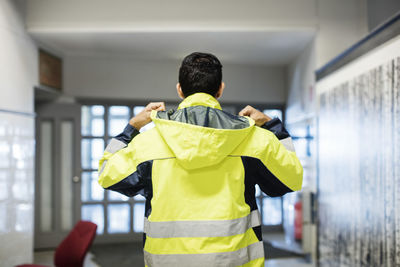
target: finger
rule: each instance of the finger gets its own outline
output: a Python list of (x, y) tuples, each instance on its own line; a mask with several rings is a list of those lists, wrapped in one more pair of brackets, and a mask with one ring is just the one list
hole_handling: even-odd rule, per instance
[(245, 107), (244, 109), (243, 109), (239, 112), (239, 116), (247, 116), (245, 115), (247, 111)]
[(161, 111), (165, 111), (166, 110), (165, 105), (165, 103), (164, 102), (160, 102), (161, 104), (159, 108), (156, 110)]
[(266, 114), (264, 114), (265, 116), (265, 117), (269, 120), (267, 121), (272, 120), (272, 118)]
[(163, 103), (161, 102), (152, 102), (148, 104), (147, 108), (149, 111), (153, 110), (157, 110), (158, 108), (162, 106)]
[(159, 102), (156, 104), (160, 104), (157, 106), (158, 107), (154, 109), (157, 111), (165, 111), (166, 107), (165, 109), (165, 103), (163, 102)]
[(247, 116), (251, 114), (251, 110), (252, 110), (251, 106), (247, 106), (239, 112), (239, 115), (242, 116)]
[(247, 106), (241, 110), (238, 114), (238, 115), (243, 116), (244, 116), (244, 114), (247, 108)]
[(165, 109), (165, 103), (163, 102), (155, 102), (155, 103), (157, 106), (156, 110), (164, 111)]

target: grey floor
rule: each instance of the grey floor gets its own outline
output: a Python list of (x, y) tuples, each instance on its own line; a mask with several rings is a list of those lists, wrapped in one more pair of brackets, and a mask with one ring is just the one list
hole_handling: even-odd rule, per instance
[[(85, 259), (84, 267), (112, 267), (116, 266), (123, 267), (142, 267), (144, 266), (143, 262), (142, 247), (140, 243), (129, 243), (127, 244), (101, 245), (94, 245)], [(285, 254), (278, 250), (272, 250), (268, 244), (266, 246), (266, 258), (265, 267), (312, 267), (313, 265), (305, 262), (303, 258), (299, 257), (295, 257), (291, 254)], [(53, 255), (54, 251), (43, 251), (34, 253), (34, 263), (49, 266), (53, 266)], [(279, 257), (273, 259), (269, 258), (268, 254), (272, 257)], [(286, 258), (285, 256), (291, 256), (290, 258)]]
[[(142, 249), (142, 242), (136, 243), (107, 244), (97, 245), (93, 245), (91, 249), (92, 254), (94, 255), (93, 260), (101, 266), (107, 267), (108, 266), (131, 267), (131, 266), (144, 267), (144, 261)], [(294, 257), (298, 257), (297, 253), (290, 252), (284, 249), (272, 246), (270, 242), (264, 242), (264, 246), (265, 254), (266, 259), (272, 259)]]
[[(142, 242), (137, 242), (135, 243), (107, 244), (97, 245), (93, 245), (85, 260), (84, 267), (112, 267), (116, 266), (123, 267), (144, 267), (142, 247)], [(263, 235), (264, 239), (264, 243), (266, 260), (265, 265), (267, 267), (312, 267), (315, 265), (308, 263), (296, 253), (289, 252), (285, 249), (282, 249), (281, 243), (284, 243), (284, 237), (282, 233), (266, 233)], [(43, 251), (34, 253), (34, 263), (50, 266), (53, 266), (53, 255), (54, 251)], [(299, 248), (294, 243), (294, 247), (290, 248), (295, 251)]]
[[(34, 254), (34, 264), (41, 265), (50, 266), (54, 266), (53, 259), (54, 253), (53, 249), (48, 251), (44, 251), (36, 252)], [(85, 258), (84, 265), (84, 267), (102, 267), (96, 263), (93, 259), (93, 255), (90, 251)]]
[[(282, 258), (278, 259), (273, 259), (269, 260), (267, 259), (265, 263), (265, 267), (313, 267), (313, 265), (305, 262), (302, 258)], [(34, 263), (42, 265), (53, 266), (53, 251), (44, 251), (40, 252), (34, 252)], [(106, 266), (102, 266), (95, 262), (93, 254), (89, 253), (85, 260), (84, 267), (101, 267), (116, 266), (120, 266), (119, 264), (111, 263), (111, 265)], [(144, 266), (139, 261), (137, 265), (131, 265), (132, 267), (137, 266)]]
[(310, 263), (305, 262), (304, 259), (300, 258), (284, 258), (280, 259), (273, 259), (269, 260), (267, 259), (265, 263), (265, 267), (313, 267), (314, 265)]

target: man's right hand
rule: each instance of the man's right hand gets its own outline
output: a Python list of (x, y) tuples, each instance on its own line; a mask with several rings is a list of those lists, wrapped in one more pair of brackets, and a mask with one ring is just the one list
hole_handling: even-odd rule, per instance
[(151, 102), (138, 114), (134, 117), (130, 119), (129, 124), (135, 128), (135, 129), (139, 130), (144, 126), (151, 122), (151, 120), (150, 115), (152, 110), (163, 111), (165, 111), (165, 103), (163, 102)]
[(251, 118), (256, 122), (254, 123), (258, 126), (261, 126), (265, 124), (267, 122), (271, 120), (271, 118), (260, 111), (249, 105), (247, 106), (239, 112), (239, 115), (242, 116), (247, 116)]

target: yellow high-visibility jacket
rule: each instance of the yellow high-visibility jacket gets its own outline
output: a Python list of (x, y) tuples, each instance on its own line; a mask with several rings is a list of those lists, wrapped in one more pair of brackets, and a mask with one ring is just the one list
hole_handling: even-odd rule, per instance
[(252, 118), (233, 115), (222, 110), (217, 100), (209, 94), (197, 93), (184, 99), (179, 106), (177, 111), (160, 112), (152, 111), (151, 117), (156, 127), (141, 133), (128, 124), (124, 132), (112, 139), (99, 163), (99, 182), (102, 187), (119, 192), (127, 196), (143, 195), (146, 199), (144, 230), (145, 237), (144, 254), (146, 266), (182, 267), (199, 266), (264, 266), (264, 252), (261, 233), (261, 222), (255, 198), (255, 184), (259, 185), (262, 191), (271, 196), (280, 196), (288, 192), (302, 189), (302, 167), (294, 151), (290, 137), (279, 119), (273, 119), (261, 127), (255, 126)]

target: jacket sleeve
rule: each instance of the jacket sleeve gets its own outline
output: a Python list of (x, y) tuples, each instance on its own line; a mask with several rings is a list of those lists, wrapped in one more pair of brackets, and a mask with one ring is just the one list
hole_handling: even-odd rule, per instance
[(289, 192), (300, 190), (302, 185), (303, 173), (303, 169), (299, 160), (296, 155), (292, 141), (290, 136), (279, 119), (276, 118), (268, 122), (260, 127), (273, 133), (274, 135), (270, 134), (267, 144), (265, 144), (265, 150), (260, 158), (248, 158), (246, 163), (251, 171), (255, 184), (258, 184), (261, 190), (268, 195), (272, 197), (281, 196)]
[(139, 193), (143, 193), (145, 182), (140, 177), (138, 169), (140, 169), (135, 162), (134, 151), (131, 146), (128, 146), (132, 139), (139, 134), (138, 130), (128, 124), (125, 128), (123, 132), (112, 139), (106, 148), (102, 157), (99, 163), (99, 183), (103, 188), (115, 191), (125, 195), (131, 197)]
[(293, 143), (291, 138), (289, 134), (285, 128), (284, 127), (282, 122), (278, 118), (274, 118), (263, 125), (260, 127), (262, 128), (270, 131), (275, 134), (276, 138), (277, 137), (281, 144), (283, 144), (287, 150), (291, 151), (295, 151)]

